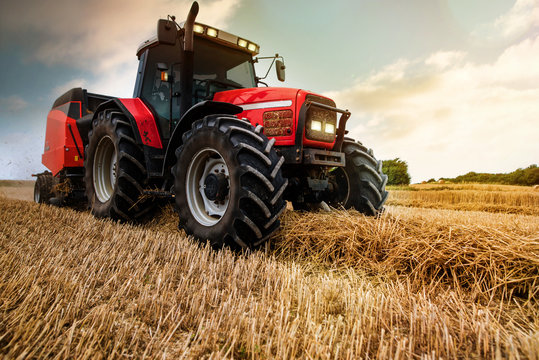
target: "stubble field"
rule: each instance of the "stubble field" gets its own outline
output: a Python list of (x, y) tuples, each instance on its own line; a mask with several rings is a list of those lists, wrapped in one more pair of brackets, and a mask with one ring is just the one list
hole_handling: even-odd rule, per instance
[(149, 223), (142, 225), (121, 224), (93, 218), (89, 213), (46, 206), (9, 198), (14, 190), (4, 186), (0, 190), (0, 356), (7, 358), (299, 358), (332, 359), (389, 358), (393, 359), (484, 358), (539, 358), (539, 191), (524, 187), (468, 185), (424, 185), (392, 189), (386, 212), (380, 218), (367, 218), (354, 211), (307, 213), (284, 212), (281, 229), (264, 249), (250, 254), (235, 254), (227, 250), (216, 252), (177, 231), (177, 217), (168, 207)]

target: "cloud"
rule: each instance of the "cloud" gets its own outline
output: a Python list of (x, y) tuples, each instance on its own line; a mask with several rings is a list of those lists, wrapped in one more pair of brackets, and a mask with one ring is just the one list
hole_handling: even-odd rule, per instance
[(505, 37), (517, 37), (522, 35), (534, 28), (539, 27), (539, 0), (517, 0), (511, 10), (507, 13), (501, 16), (496, 20), (494, 25), (499, 29), (501, 34)]
[(435, 53), (430, 56), (425, 60), (425, 64), (428, 65), (434, 66), (441, 70), (456, 65), (462, 61), (465, 57), (467, 53), (460, 51), (441, 51), (436, 53)]
[(342, 107), (350, 107), (353, 115), (349, 122), (350, 134), (375, 149), (379, 158), (402, 158), (408, 161), (413, 181), (424, 180), (433, 177), (449, 177), (472, 171), (505, 172), (537, 162), (539, 153), (539, 106), (539, 35), (521, 41), (509, 47), (491, 63), (476, 63), (469, 61), (466, 53), (458, 51), (437, 52), (423, 59), (409, 60), (401, 59), (364, 79), (359, 79), (351, 88), (328, 93)]
[[(61, 64), (89, 71), (99, 75), (105, 72), (110, 72), (120, 66), (136, 61), (135, 53), (138, 46), (145, 40), (155, 35), (157, 20), (171, 14), (175, 14), (179, 21), (185, 17), (192, 2), (188, 0), (119, 0), (115, 1), (101, 0), (74, 1), (70, 0), (56, 0), (53, 8), (49, 2), (39, 0), (19, 1), (7, 0), (0, 3), (0, 31), (3, 45), (15, 41), (29, 52), (29, 59), (49, 64)], [(224, 26), (239, 4), (239, 0), (217, 0), (201, 4), (198, 20), (207, 22), (216, 26)]]
[(12, 96), (0, 98), (0, 112), (5, 113), (14, 113), (19, 112), (24, 109), (27, 108), (28, 104), (25, 100), (20, 97), (16, 95), (10, 95)]

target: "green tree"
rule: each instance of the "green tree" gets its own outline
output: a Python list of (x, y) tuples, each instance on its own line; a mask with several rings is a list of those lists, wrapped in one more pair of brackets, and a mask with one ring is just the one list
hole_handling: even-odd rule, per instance
[(408, 164), (403, 160), (397, 158), (390, 160), (384, 160), (382, 168), (384, 174), (388, 175), (388, 185), (409, 185), (411, 179), (408, 173)]
[(495, 174), (470, 172), (464, 175), (460, 175), (453, 179), (447, 179), (453, 182), (462, 183), (493, 183), (517, 185), (525, 185), (530, 186), (539, 184), (539, 167), (535, 164), (533, 164), (524, 169), (520, 168), (510, 173), (500, 174), (502, 173)]

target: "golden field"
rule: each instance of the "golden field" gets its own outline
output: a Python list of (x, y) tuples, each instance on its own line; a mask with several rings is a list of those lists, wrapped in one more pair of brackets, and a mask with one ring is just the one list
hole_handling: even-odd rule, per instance
[(413, 207), (482, 211), (504, 213), (539, 215), (539, 190), (532, 187), (503, 185), (479, 184), (416, 184), (409, 186), (389, 186), (390, 196), (386, 204)]
[[(120, 224), (92, 217), (89, 213), (0, 197), (0, 355), (6, 358), (221, 358), (260, 359), (280, 358), (331, 359), (489, 358), (539, 359), (539, 220), (534, 203), (519, 203), (516, 198), (534, 189), (513, 187), (425, 189), (393, 190), (386, 213), (377, 218), (367, 218), (354, 211), (307, 213), (284, 212), (281, 229), (264, 249), (250, 254), (235, 254), (227, 250), (216, 252), (176, 231), (176, 214), (167, 207), (152, 221), (143, 225)], [(441, 195), (447, 192), (503, 192), (514, 201), (494, 211), (460, 211), (458, 199)], [(422, 207), (395, 206), (397, 191), (412, 193), (428, 192)], [(490, 201), (487, 193), (476, 197)], [(425, 209), (436, 202), (439, 208)]]

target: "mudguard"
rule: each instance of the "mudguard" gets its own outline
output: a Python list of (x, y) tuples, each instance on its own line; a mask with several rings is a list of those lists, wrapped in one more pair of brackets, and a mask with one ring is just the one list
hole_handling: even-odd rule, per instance
[(136, 144), (144, 145), (159, 149), (163, 149), (162, 142), (154, 115), (141, 99), (137, 98), (131, 99), (112, 98), (112, 99), (101, 104), (99, 106), (95, 111), (93, 119), (95, 119), (101, 111), (116, 109), (121, 111), (129, 120), (133, 129), (137, 129), (139, 131), (134, 131)]

